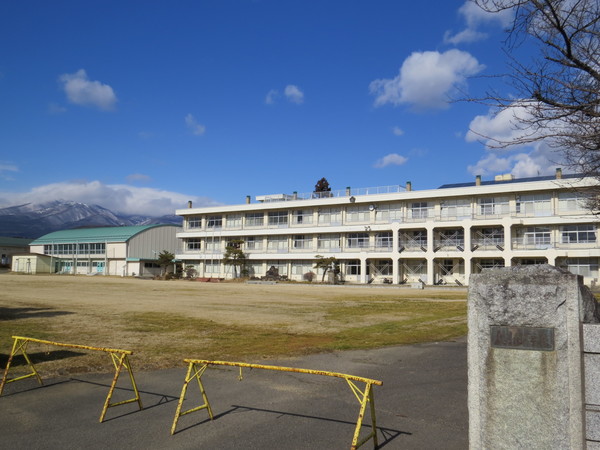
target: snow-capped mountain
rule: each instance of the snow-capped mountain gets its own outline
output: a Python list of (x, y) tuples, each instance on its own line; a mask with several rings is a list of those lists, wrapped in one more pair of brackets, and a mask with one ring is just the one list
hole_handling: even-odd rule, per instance
[(134, 215), (124, 215), (115, 213), (98, 205), (91, 205), (69, 201), (62, 201), (58, 200), (41, 204), (26, 203), (22, 205), (0, 208), (0, 236), (14, 237), (37, 238), (48, 233), (60, 230), (87, 227), (119, 226), (142, 225), (162, 223), (181, 225), (182, 217), (172, 215), (157, 217)]

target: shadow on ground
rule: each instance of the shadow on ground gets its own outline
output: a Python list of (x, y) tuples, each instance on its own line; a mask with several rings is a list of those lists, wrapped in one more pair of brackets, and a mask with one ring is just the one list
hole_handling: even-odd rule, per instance
[[(55, 350), (57, 351), (30, 353), (26, 353), (34, 365), (44, 362), (61, 360), (64, 359), (77, 357), (85, 355), (85, 353), (66, 350)], [(16, 354), (11, 361), (11, 367), (26, 366), (28, 363), (22, 354)], [(9, 355), (0, 353), (0, 369), (4, 369), (6, 366), (8, 361)]]
[[(304, 418), (322, 421), (346, 424), (356, 428), (356, 422), (353, 422), (337, 419), (319, 416), (301, 414), (275, 410), (265, 409), (239, 405), (231, 405), (231, 408), (213, 417), (213, 420), (217, 420), (220, 418), (232, 413), (259, 412), (274, 414), (278, 416), (284, 416)], [(377, 429), (378, 443), (378, 448), (382, 448), (401, 435), (411, 435), (411, 433), (393, 429), (380, 427), (378, 425)], [(211, 422), (211, 418), (207, 418), (198, 422), (179, 429), (174, 434), (179, 434), (191, 429), (202, 425)], [(361, 438), (364, 438), (371, 430), (371, 424), (367, 423), (363, 423), (361, 429)]]
[(58, 311), (51, 308), (36, 308), (32, 307), (20, 308), (14, 308), (0, 307), (0, 320), (13, 320), (33, 318), (47, 318), (62, 315), (73, 314), (72, 312), (66, 311)]

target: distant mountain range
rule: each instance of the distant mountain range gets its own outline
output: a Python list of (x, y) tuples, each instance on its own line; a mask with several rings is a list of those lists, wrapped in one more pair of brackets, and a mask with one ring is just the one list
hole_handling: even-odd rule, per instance
[(118, 214), (98, 205), (90, 205), (69, 201), (53, 201), (40, 204), (27, 203), (22, 205), (0, 208), (0, 236), (10, 237), (37, 238), (54, 231), (67, 229), (112, 226), (124, 226), (158, 224), (168, 223), (169, 224), (182, 225), (182, 217), (174, 215), (167, 215), (158, 217), (134, 215), (126, 215)]

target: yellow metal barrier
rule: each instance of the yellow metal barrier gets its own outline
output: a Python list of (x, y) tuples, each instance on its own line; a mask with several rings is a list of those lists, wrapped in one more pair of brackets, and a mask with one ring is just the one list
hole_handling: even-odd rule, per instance
[[(175, 433), (179, 417), (206, 408), (211, 421), (214, 417), (201, 378), (209, 365), (232, 366), (240, 368), (239, 380), (242, 380), (242, 368), (248, 368), (321, 375), (345, 379), (360, 404), (360, 409), (351, 446), (351, 450), (357, 449), (372, 438), (374, 447), (378, 447), (373, 389), (373, 385), (383, 385), (381, 381), (350, 375), (332, 372), (276, 366), (222, 361), (215, 361), (192, 359), (185, 359), (184, 362), (188, 363), (188, 368), (175, 415), (171, 430), (171, 434)], [(183, 411), (182, 408), (188, 385), (193, 379), (197, 380), (204, 404), (200, 406)], [(372, 427), (371, 432), (359, 442), (360, 432), (368, 403), (370, 407)], [(354, 382), (365, 382), (365, 388), (361, 389)]]
[[(0, 385), (0, 396), (2, 395), (5, 384), (17, 381), (31, 377), (36, 377), (40, 385), (44, 384), (27, 353), (27, 347), (30, 342), (62, 347), (106, 352), (110, 354), (115, 370), (115, 374), (102, 410), (99, 422), (103, 422), (108, 408), (134, 402), (137, 402), (140, 410), (143, 409), (141, 400), (128, 357), (132, 352), (128, 350), (92, 347), (83, 345), (59, 343), (51, 341), (19, 336), (12, 336), (14, 342)], [(110, 403), (114, 391), (120, 374), (124, 366), (127, 369), (133, 389), (136, 394), (134, 398), (114, 403)], [(8, 379), (8, 375), (13, 357), (19, 352), (21, 352), (31, 370), (31, 373), (18, 377)]]

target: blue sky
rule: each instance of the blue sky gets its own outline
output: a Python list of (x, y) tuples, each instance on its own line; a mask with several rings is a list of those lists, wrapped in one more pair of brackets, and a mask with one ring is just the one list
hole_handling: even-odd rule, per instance
[[(197, 205), (244, 203), (245, 196), (311, 191), (319, 178), (326, 177), (333, 189), (412, 184), (415, 189), (434, 188), (446, 183), (470, 181), (479, 173), (486, 179), (508, 171), (519, 177), (551, 173), (557, 165), (543, 144), (507, 150), (492, 150), (469, 130), (488, 136), (510, 136), (510, 117), (494, 116), (486, 105), (448, 101), (468, 94), (478, 96), (490, 87), (511, 94), (501, 79), (487, 77), (506, 71), (506, 57), (502, 51), (503, 29), (511, 17), (485, 14), (463, 0), (400, 1), (396, 0), (354, 1), (229, 0), (195, 1), (7, 1), (0, 3), (0, 206), (61, 199), (98, 204), (123, 213), (168, 214), (192, 201)], [(531, 57), (523, 46), (521, 57)]]

